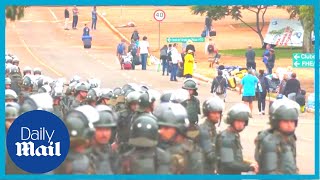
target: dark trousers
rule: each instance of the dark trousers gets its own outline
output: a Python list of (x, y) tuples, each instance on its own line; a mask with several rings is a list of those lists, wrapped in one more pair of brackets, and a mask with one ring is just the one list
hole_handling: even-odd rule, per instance
[(252, 69), (256, 70), (256, 63), (254, 62), (247, 62), (246, 67), (247, 65), (247, 69), (253, 68)]
[(78, 20), (78, 16), (73, 16), (72, 28), (76, 28), (77, 26)]
[(163, 71), (162, 75), (166, 74), (165, 73), (166, 70), (168, 76), (169, 72), (168, 71), (168, 61), (166, 56), (161, 56), (160, 58), (162, 62), (162, 73)]
[(270, 67), (267, 67), (268, 73), (268, 74), (272, 74), (272, 69), (274, 68)]
[(171, 81), (175, 81), (178, 79), (176, 79), (178, 67), (178, 64), (172, 64), (172, 67), (170, 79)]
[(147, 58), (148, 54), (140, 54), (141, 58), (141, 60), (142, 70), (146, 70)]
[(97, 19), (92, 19), (92, 23), (91, 28), (92, 29), (96, 30), (96, 27)]
[(185, 78), (192, 78), (192, 75), (191, 74), (187, 74), (186, 73)]
[(264, 111), (265, 111), (266, 99), (267, 92), (262, 92), (258, 93), (258, 106), (259, 112)]

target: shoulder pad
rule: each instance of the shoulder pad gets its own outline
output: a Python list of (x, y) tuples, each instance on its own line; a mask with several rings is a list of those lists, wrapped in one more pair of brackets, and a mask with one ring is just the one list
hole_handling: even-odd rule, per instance
[(224, 147), (233, 147), (235, 141), (235, 137), (236, 138), (234, 134), (229, 132), (225, 130), (220, 133), (220, 138), (219, 136), (221, 143), (221, 145)]
[(260, 140), (261, 140), (265, 137), (270, 134), (273, 134), (269, 131), (272, 131), (268, 129), (268, 130), (259, 131), (258, 134), (257, 138)]
[(157, 147), (156, 150), (156, 154), (157, 160), (159, 164), (170, 164), (171, 160), (171, 156), (170, 153), (167, 152), (162, 149)]
[(119, 117), (126, 117), (130, 114), (129, 113), (127, 109), (124, 109), (118, 112), (117, 113)]

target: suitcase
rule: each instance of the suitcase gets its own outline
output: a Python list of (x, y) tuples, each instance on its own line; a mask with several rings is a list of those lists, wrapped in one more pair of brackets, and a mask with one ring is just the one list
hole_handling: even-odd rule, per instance
[(133, 56), (133, 63), (136, 65), (141, 65), (140, 56)]
[(211, 36), (209, 37), (216, 36), (216, 31), (210, 31), (209, 35)]
[(123, 65), (123, 69), (127, 70), (131, 70), (132, 68), (132, 64), (130, 63), (124, 63)]
[(92, 41), (92, 37), (90, 36), (83, 36), (82, 39), (84, 47), (84, 48), (89, 49), (87, 48), (91, 48)]

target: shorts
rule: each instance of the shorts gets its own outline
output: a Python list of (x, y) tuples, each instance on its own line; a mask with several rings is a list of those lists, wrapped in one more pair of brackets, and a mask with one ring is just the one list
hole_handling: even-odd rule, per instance
[(256, 96), (242, 96), (242, 101), (251, 103), (253, 101), (255, 97)]

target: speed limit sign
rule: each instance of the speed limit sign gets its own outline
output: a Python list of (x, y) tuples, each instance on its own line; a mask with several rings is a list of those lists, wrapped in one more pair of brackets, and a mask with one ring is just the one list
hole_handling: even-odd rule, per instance
[(159, 9), (160, 10), (156, 10), (154, 13), (154, 18), (156, 21), (160, 21), (159, 22), (164, 20), (166, 15), (164, 11)]

